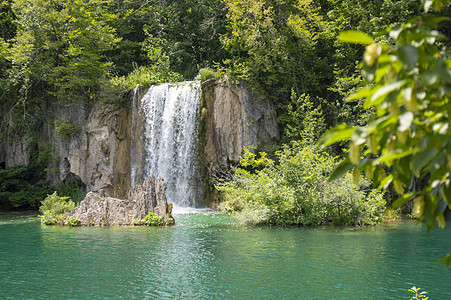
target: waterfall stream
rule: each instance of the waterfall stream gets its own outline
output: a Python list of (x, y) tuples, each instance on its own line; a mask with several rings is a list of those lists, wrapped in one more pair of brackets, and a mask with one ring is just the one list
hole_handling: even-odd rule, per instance
[(173, 203), (177, 207), (195, 207), (201, 196), (201, 182), (198, 167), (198, 120), (200, 101), (200, 84), (196, 82), (185, 82), (177, 84), (165, 84), (151, 87), (141, 100), (141, 109), (144, 115), (144, 161), (143, 172), (144, 178), (151, 174), (162, 177), (167, 185), (166, 193), (168, 201)]

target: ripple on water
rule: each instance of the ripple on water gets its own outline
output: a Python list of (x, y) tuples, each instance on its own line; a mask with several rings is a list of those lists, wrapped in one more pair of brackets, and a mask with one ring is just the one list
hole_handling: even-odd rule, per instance
[(451, 248), (450, 229), (434, 232), (428, 237), (421, 225), (409, 224), (387, 225), (361, 229), (347, 228), (318, 228), (242, 227), (229, 217), (215, 212), (198, 211), (194, 213), (176, 215), (176, 226), (159, 228), (145, 227), (73, 228), (54, 226), (41, 226), (37, 217), (5, 216), (0, 214), (0, 293), (3, 298), (80, 298), (94, 299), (117, 298), (191, 298), (200, 299), (223, 298), (282, 298), (295, 299), (300, 297), (318, 299), (406, 299), (410, 296), (407, 289), (414, 285), (421, 287), (428, 292), (431, 299), (451, 299), (449, 288), (449, 271), (433, 264), (443, 251)]

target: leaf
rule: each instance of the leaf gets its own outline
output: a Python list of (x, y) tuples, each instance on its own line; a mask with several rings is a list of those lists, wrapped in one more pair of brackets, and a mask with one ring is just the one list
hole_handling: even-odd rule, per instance
[(384, 29), (379, 31), (376, 34), (372, 35), (376, 38), (387, 35), (390, 31), (391, 29), (392, 28), (388, 27)]
[(385, 154), (374, 161), (374, 164), (387, 163), (387, 164), (392, 161), (395, 160), (405, 157), (414, 153), (418, 151), (418, 148), (414, 148), (416, 149), (413, 149), (405, 151), (399, 150), (396, 152), (389, 152), (386, 154)]
[(433, 0), (422, 0), (424, 7), (425, 12), (427, 13), (432, 5), (433, 4)]
[(447, 269), (451, 264), (451, 253), (449, 253), (449, 254), (439, 260), (438, 260), (436, 264), (438, 264), (444, 262)]
[(397, 89), (398, 89), (407, 83), (407, 80), (403, 80), (401, 81), (397, 81), (397, 82), (386, 85), (385, 85), (380, 88), (374, 93), (370, 99), (372, 103), (373, 102), (375, 101), (379, 98)]
[(396, 209), (403, 205), (404, 204), (412, 199), (416, 194), (417, 193), (407, 193), (398, 198), (397, 200), (393, 202), (392, 207)]
[(409, 45), (405, 45), (407, 46), (400, 47), (399, 50), (399, 57), (401, 61), (411, 69), (415, 67), (419, 56), (418, 51), (416, 47)]
[(355, 93), (346, 98), (346, 101), (351, 101), (363, 98), (365, 98), (371, 94), (371, 87), (368, 87), (361, 89)]
[(345, 140), (351, 137), (351, 136), (355, 130), (353, 127), (346, 124), (340, 124), (331, 129), (324, 134), (319, 141), (319, 145), (322, 147), (325, 147), (340, 141)]
[(426, 148), (425, 150), (415, 153), (412, 159), (412, 167), (414, 174), (418, 174), (425, 165), (431, 161), (434, 156), (435, 156), (436, 152), (432, 147), (432, 149)]
[(393, 180), (393, 175), (391, 174), (387, 176), (380, 182), (378, 189), (382, 190), (386, 190), (389, 187)]
[(448, 67), (443, 64), (439, 64), (435, 69), (435, 71), (440, 77), (440, 78), (443, 82), (450, 83), (451, 83), (451, 71)]
[(372, 38), (370, 36), (363, 32), (354, 30), (349, 30), (351, 31), (344, 31), (339, 33), (339, 35), (338, 39), (343, 42), (350, 43), (361, 44), (366, 45), (371, 44), (374, 42)]
[(446, 183), (442, 185), (442, 191), (441, 189), (442, 196), (448, 203), (448, 207), (450, 207), (451, 209), (451, 184), (448, 184)]
[(434, 25), (444, 21), (447, 21), (451, 19), (448, 17), (425, 17), (424, 20), (429, 24), (434, 24)]
[(349, 158), (347, 158), (338, 165), (332, 173), (329, 178), (328, 181), (332, 181), (336, 179), (337, 179), (345, 174), (353, 168), (353, 164), (350, 162)]
[(412, 112), (408, 111), (399, 116), (399, 122), (398, 131), (403, 132), (410, 128), (412, 122), (414, 118), (414, 114)]
[(397, 26), (397, 27), (390, 31), (389, 33), (390, 37), (391, 37), (395, 40), (397, 40), (399, 36), (403, 29), (402, 26)]

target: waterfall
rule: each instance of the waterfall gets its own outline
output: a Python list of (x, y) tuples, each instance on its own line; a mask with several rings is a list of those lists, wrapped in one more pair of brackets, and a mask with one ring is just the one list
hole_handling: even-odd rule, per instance
[[(132, 115), (135, 119), (132, 120), (131, 132), (134, 133), (131, 135), (132, 139), (131, 144), (133, 145), (137, 145), (137, 138), (136, 134), (139, 115), (137, 100), (138, 98), (138, 87), (137, 87), (133, 89), (132, 104)], [(131, 188), (133, 188), (135, 184), (135, 183), (137, 168), (138, 163), (136, 161), (137, 157), (138, 157), (136, 149), (133, 146), (130, 151), (131, 152), (130, 159), (131, 186)]]
[(141, 109), (144, 115), (144, 163), (143, 172), (145, 177), (151, 174), (162, 177), (167, 185), (167, 197), (168, 201), (179, 207), (195, 207), (201, 196), (201, 182), (198, 167), (198, 120), (200, 101), (200, 84), (196, 82), (184, 82), (177, 84), (165, 84), (151, 87), (141, 100)]

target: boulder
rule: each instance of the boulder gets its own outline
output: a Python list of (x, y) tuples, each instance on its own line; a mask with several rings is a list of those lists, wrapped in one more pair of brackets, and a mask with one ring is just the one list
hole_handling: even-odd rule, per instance
[(137, 224), (142, 224), (145, 217), (152, 212), (161, 218), (167, 223), (171, 223), (172, 218), (168, 209), (168, 205), (165, 194), (166, 190), (166, 185), (164, 181), (161, 177), (156, 178), (152, 175), (141, 184), (135, 185), (134, 189), (130, 191), (128, 199), (121, 199), (103, 196), (99, 193), (89, 192), (81, 203), (69, 214), (69, 218), (77, 218), (81, 220), (81, 225), (92, 226), (136, 225)]

